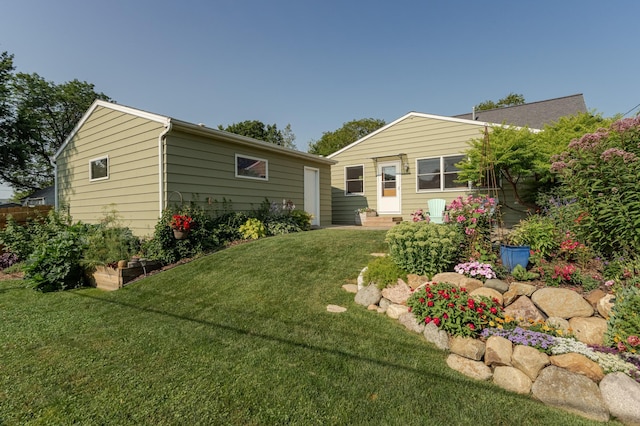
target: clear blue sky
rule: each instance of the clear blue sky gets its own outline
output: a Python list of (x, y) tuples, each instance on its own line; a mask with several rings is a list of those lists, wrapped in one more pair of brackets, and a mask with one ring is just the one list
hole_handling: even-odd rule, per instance
[(640, 2), (633, 0), (606, 2), (590, 0), (492, 1), (454, 1), (212, 0), (208, 1), (124, 0), (7, 0), (0, 5), (0, 50), (14, 54), (17, 71), (35, 73), (58, 84), (77, 78), (91, 83), (118, 103), (213, 127), (253, 119), (282, 128), (290, 122), (299, 149), (306, 150), (309, 142), (351, 120), (368, 117), (393, 121), (411, 110), (447, 116), (469, 112), (472, 106), (486, 100), (497, 100), (511, 92), (523, 94), (527, 102), (583, 93), (588, 107), (607, 116), (624, 113), (640, 104), (640, 85), (637, 77), (640, 66), (637, 30)]

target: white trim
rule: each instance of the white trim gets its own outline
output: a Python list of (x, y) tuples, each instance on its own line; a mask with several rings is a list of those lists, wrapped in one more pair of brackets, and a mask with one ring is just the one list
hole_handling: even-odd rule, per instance
[[(235, 177), (238, 178), (250, 179), (262, 181), (269, 181), (269, 169), (268, 160), (263, 158), (248, 155), (235, 153), (235, 157), (234, 166), (235, 173)], [(250, 176), (238, 174), (238, 158), (240, 157), (246, 159), (264, 162), (265, 164), (265, 177)]]
[[(320, 226), (320, 214), (321, 210), (320, 201), (320, 169), (313, 167), (304, 166), (304, 175), (303, 179), (304, 191), (303, 197), (305, 202), (305, 211), (308, 213), (313, 215), (313, 219), (311, 221), (311, 226)], [(314, 187), (313, 191), (315, 212), (311, 212), (307, 210), (307, 202), (306, 204), (307, 195), (306, 191), (307, 187), (307, 171), (312, 171), (314, 174)]]
[[(89, 181), (92, 182), (98, 181), (107, 180), (110, 178), (110, 160), (108, 155), (102, 155), (104, 156), (94, 158), (90, 160), (89, 161)], [(99, 160), (103, 160), (104, 159), (108, 160), (107, 161), (106, 166), (106, 176), (97, 178), (93, 178), (92, 175), (92, 163)]]
[[(377, 212), (383, 214), (401, 214), (402, 210), (402, 160), (393, 160), (395, 161), (378, 162), (376, 168), (376, 190)], [(384, 175), (382, 172), (383, 168), (393, 166), (396, 170), (395, 178), (396, 194), (395, 196), (383, 196), (383, 181)], [(389, 199), (393, 199), (393, 204), (388, 209), (390, 203)]]
[[(349, 149), (382, 132), (402, 121), (408, 118), (416, 117), (433, 119), (443, 121), (453, 122), (478, 126), (501, 127), (511, 127), (517, 130), (524, 128), (520, 126), (512, 126), (498, 123), (494, 123), (444, 116), (414, 112), (410, 112), (386, 125), (354, 142), (327, 156), (330, 159)], [(528, 129), (535, 134), (541, 131), (538, 129)]]
[[(353, 196), (363, 196), (365, 193), (365, 164), (355, 164), (353, 165), (345, 165), (343, 169), (344, 195), (348, 197)], [(353, 167), (362, 167), (362, 192), (355, 192), (351, 193), (347, 191), (347, 168), (351, 168)]]

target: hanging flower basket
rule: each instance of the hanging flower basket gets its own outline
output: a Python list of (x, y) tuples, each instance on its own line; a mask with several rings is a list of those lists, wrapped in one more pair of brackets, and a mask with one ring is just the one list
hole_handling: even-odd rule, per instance
[(187, 238), (191, 229), (193, 221), (192, 217), (185, 215), (173, 215), (170, 225), (172, 229), (174, 234), (174, 238), (178, 240), (182, 240)]
[(190, 230), (186, 230), (182, 231), (175, 229), (173, 229), (174, 238), (178, 240), (182, 240), (187, 238), (190, 232)]

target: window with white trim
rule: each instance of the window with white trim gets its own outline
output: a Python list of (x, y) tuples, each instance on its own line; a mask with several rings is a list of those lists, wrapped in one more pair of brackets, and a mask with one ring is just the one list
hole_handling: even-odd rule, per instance
[(268, 161), (264, 159), (243, 155), (235, 154), (236, 172), (236, 177), (253, 179), (264, 180), (268, 180)]
[(359, 165), (357, 166), (349, 166), (345, 167), (345, 195), (360, 195), (364, 193), (364, 165)]
[(455, 155), (453, 156), (446, 156), (418, 159), (416, 161), (417, 179), (416, 188), (418, 192), (429, 191), (463, 190), (468, 188), (468, 184), (456, 182), (458, 178), (459, 169), (454, 165), (464, 160), (465, 155)]
[(90, 160), (89, 165), (90, 181), (103, 180), (109, 178), (109, 158), (109, 156), (102, 157)]

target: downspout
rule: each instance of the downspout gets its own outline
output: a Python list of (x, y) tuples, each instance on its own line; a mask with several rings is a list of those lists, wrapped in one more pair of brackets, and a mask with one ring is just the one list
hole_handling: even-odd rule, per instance
[(57, 164), (53, 158), (49, 158), (50, 164), (53, 166), (54, 170), (54, 209), (57, 211), (59, 207), (58, 194), (58, 181), (57, 168)]
[(165, 140), (165, 136), (170, 132), (172, 128), (172, 122), (168, 118), (165, 124), (165, 130), (159, 135), (158, 142), (158, 167), (159, 171), (158, 175), (159, 195), (159, 217), (162, 217), (162, 212), (164, 208), (164, 171), (163, 164), (164, 166), (163, 157), (163, 145)]

